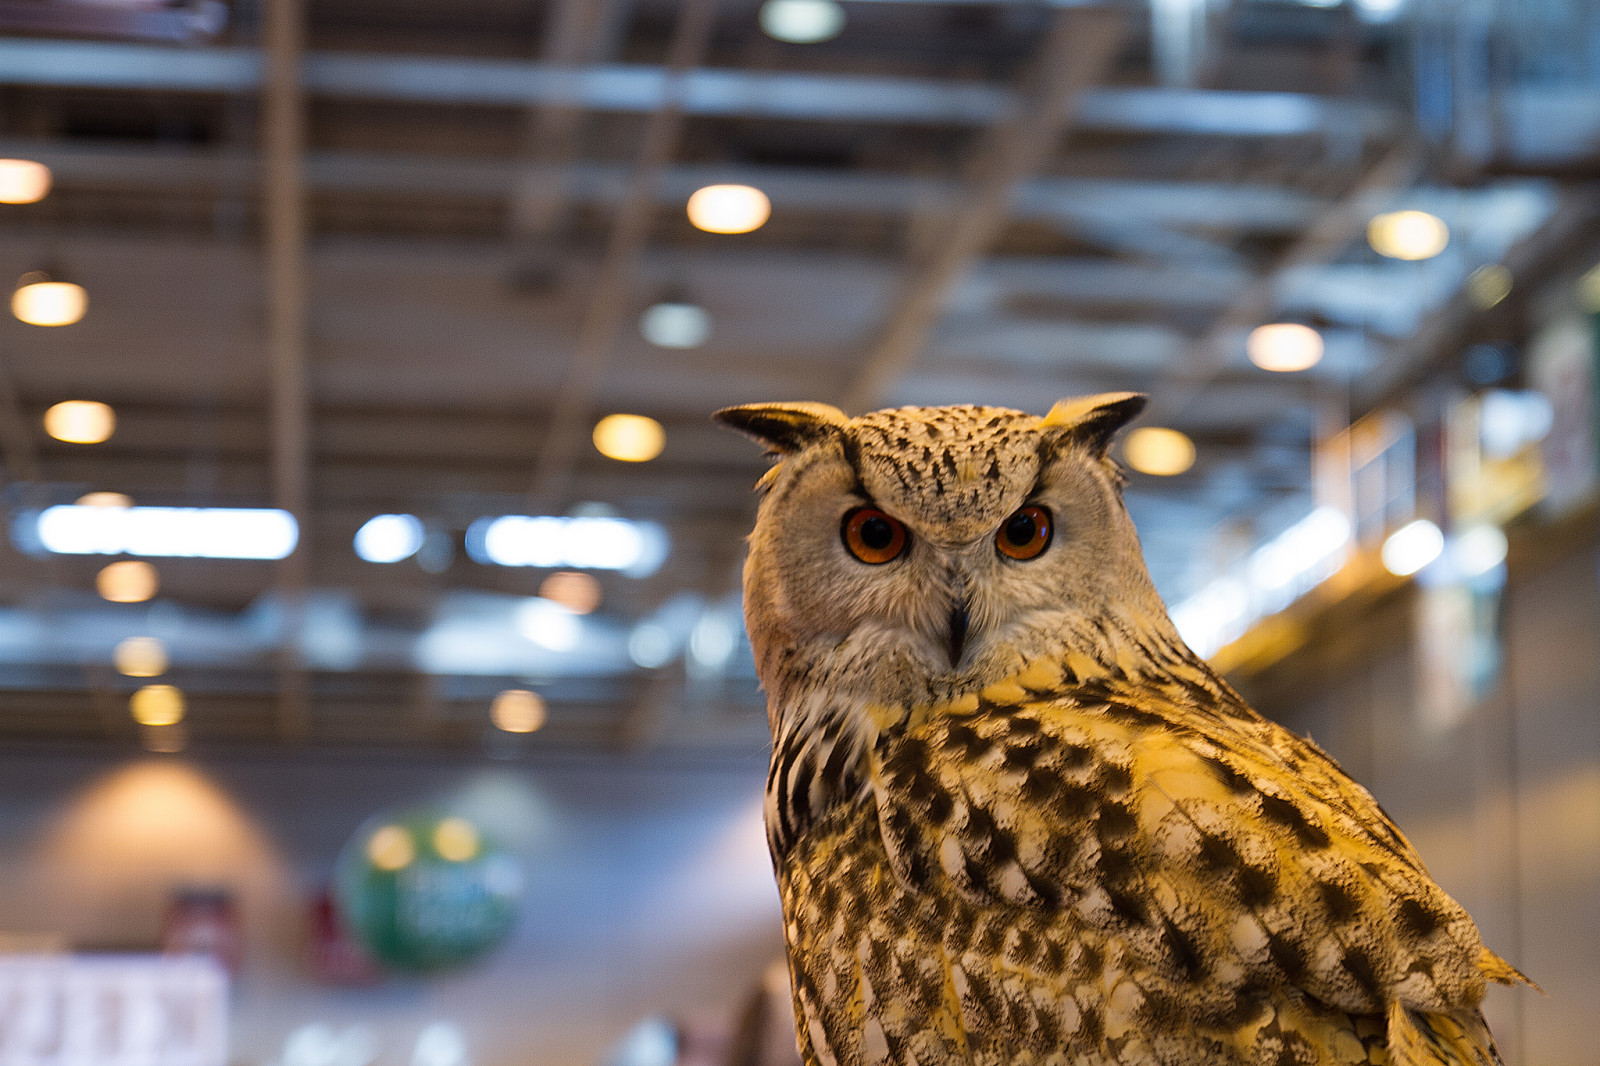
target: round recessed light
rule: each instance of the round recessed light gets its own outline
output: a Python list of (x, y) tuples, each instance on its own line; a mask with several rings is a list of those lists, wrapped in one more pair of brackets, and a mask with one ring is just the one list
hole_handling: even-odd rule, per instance
[(155, 567), (150, 563), (139, 560), (125, 560), (111, 563), (100, 570), (96, 577), (96, 588), (100, 595), (108, 601), (120, 603), (134, 603), (147, 601), (155, 595), (159, 587), (159, 577)]
[(751, 186), (732, 184), (704, 186), (692, 194), (687, 203), (687, 214), (693, 225), (704, 231), (722, 234), (737, 234), (750, 232), (759, 228), (768, 220), (771, 210), (770, 200), (762, 191)]
[(1370, 246), (1381, 255), (1390, 258), (1411, 261), (1424, 260), (1439, 255), (1449, 243), (1449, 231), (1447, 225), (1437, 216), (1418, 210), (1406, 210), (1379, 214), (1369, 222), (1367, 233)]
[(151, 684), (140, 687), (130, 698), (130, 711), (134, 720), (141, 725), (155, 727), (174, 725), (183, 720), (186, 710), (184, 696), (181, 690), (174, 686), (165, 684)]
[(535, 692), (525, 689), (507, 689), (498, 694), (491, 705), (491, 720), (498, 729), (511, 733), (532, 733), (543, 727), (548, 717), (545, 701)]
[(142, 678), (155, 677), (165, 673), (168, 667), (168, 656), (164, 643), (157, 638), (145, 636), (127, 638), (117, 644), (113, 652), (113, 663), (118, 672), (126, 676)]
[(1156, 476), (1171, 476), (1183, 473), (1193, 466), (1196, 456), (1195, 444), (1187, 435), (1172, 429), (1156, 427), (1141, 427), (1128, 434), (1123, 443), (1123, 452), (1128, 465), (1138, 472)]
[(646, 416), (619, 413), (608, 415), (600, 420), (594, 428), (592, 436), (594, 445), (603, 455), (619, 461), (640, 462), (651, 460), (658, 456), (664, 447), (664, 430), (660, 423)]
[(1297, 323), (1273, 323), (1260, 326), (1251, 332), (1247, 340), (1247, 355), (1251, 362), (1263, 369), (1278, 372), (1291, 372), (1305, 370), (1319, 362), (1324, 354), (1324, 341), (1320, 334), (1310, 327)]
[(46, 432), (55, 439), (70, 443), (102, 443), (114, 433), (116, 423), (114, 411), (109, 405), (96, 401), (70, 400), (55, 404), (46, 411), (43, 421)]
[(13, 294), (11, 305), (15, 317), (27, 324), (48, 327), (64, 326), (78, 322), (86, 312), (88, 300), (86, 290), (75, 283), (50, 280), (46, 275), (36, 274), (24, 275)]
[(0, 160), (0, 203), (15, 204), (25, 204), (39, 201), (47, 195), (52, 183), (52, 176), (48, 167), (43, 164), (29, 160), (9, 158)]
[(761, 6), (758, 18), (762, 30), (772, 38), (789, 43), (805, 44), (822, 42), (837, 37), (844, 27), (847, 17), (842, 6), (834, 0), (769, 0)]
[(649, 307), (642, 313), (639, 323), (640, 333), (648, 342), (659, 347), (677, 349), (688, 349), (698, 347), (708, 339), (711, 329), (710, 316), (703, 307), (687, 302), (663, 301)]

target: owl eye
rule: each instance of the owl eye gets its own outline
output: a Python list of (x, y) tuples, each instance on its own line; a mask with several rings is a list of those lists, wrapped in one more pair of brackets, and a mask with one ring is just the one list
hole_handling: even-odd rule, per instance
[(908, 539), (907, 531), (901, 523), (880, 510), (868, 506), (849, 511), (844, 517), (841, 533), (844, 544), (853, 556), (862, 562), (875, 565), (889, 562), (902, 554)]
[(1019, 560), (1030, 560), (1042, 554), (1050, 544), (1053, 532), (1051, 514), (1040, 506), (1026, 506), (1013, 513), (1002, 525), (996, 536), (997, 549), (1005, 556)]

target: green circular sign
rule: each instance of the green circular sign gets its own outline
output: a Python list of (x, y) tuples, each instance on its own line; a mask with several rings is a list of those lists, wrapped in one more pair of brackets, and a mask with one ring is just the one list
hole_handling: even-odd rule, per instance
[(469, 961), (502, 941), (513, 926), (522, 890), (522, 873), (513, 857), (498, 848), (468, 819), (431, 810), (416, 810), (375, 817), (359, 829), (342, 851), (336, 866), (335, 887), (341, 913), (352, 934), (381, 962), (399, 969), (418, 971), (436, 970)]

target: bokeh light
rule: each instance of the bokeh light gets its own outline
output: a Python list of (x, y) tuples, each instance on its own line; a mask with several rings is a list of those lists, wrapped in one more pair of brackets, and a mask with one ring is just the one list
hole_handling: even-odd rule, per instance
[(126, 494), (107, 491), (97, 491), (85, 494), (74, 501), (74, 506), (104, 508), (128, 508), (134, 505), (132, 498)]
[(1419, 210), (1406, 210), (1379, 214), (1370, 221), (1367, 230), (1368, 241), (1373, 250), (1386, 257), (1409, 261), (1425, 260), (1439, 255), (1449, 243), (1449, 231), (1447, 225), (1437, 216)]
[(1381, 557), (1384, 567), (1396, 576), (1409, 576), (1421, 570), (1440, 556), (1445, 548), (1444, 536), (1437, 525), (1425, 519), (1418, 519), (1397, 530), (1386, 539), (1381, 550)]
[(375, 831), (369, 839), (366, 850), (367, 856), (372, 865), (380, 870), (394, 872), (411, 864), (416, 856), (415, 846), (408, 832), (402, 827), (395, 825), (386, 825)]
[(531, 690), (515, 688), (502, 691), (496, 696), (491, 705), (491, 720), (495, 727), (505, 732), (521, 734), (534, 732), (543, 727), (547, 720), (547, 708), (543, 698)]
[(151, 727), (162, 727), (175, 725), (184, 719), (186, 711), (184, 695), (177, 687), (167, 684), (148, 684), (135, 691), (130, 700), (130, 711), (134, 720), (141, 725)]
[(1286, 322), (1261, 325), (1251, 332), (1247, 340), (1247, 355), (1251, 362), (1263, 369), (1276, 372), (1293, 372), (1307, 369), (1319, 362), (1324, 354), (1324, 341), (1317, 331), (1303, 324)]
[(1513, 286), (1513, 275), (1509, 269), (1499, 264), (1489, 264), (1477, 268), (1468, 276), (1465, 287), (1469, 298), (1475, 306), (1481, 309), (1489, 309), (1499, 304), (1511, 293)]
[(444, 859), (454, 862), (466, 862), (476, 857), (480, 850), (481, 839), (477, 828), (467, 819), (453, 816), (441, 819), (435, 828), (432, 837), (434, 850)]
[(692, 224), (701, 230), (722, 234), (737, 234), (751, 232), (761, 227), (769, 219), (771, 207), (768, 197), (760, 190), (750, 186), (734, 184), (723, 184), (703, 187), (692, 194), (687, 203), (687, 213)]
[(1183, 473), (1193, 466), (1196, 456), (1195, 444), (1188, 436), (1176, 430), (1157, 427), (1141, 427), (1128, 434), (1123, 445), (1124, 456), (1129, 466), (1142, 473), (1157, 476), (1171, 476)]
[(139, 560), (125, 560), (112, 563), (100, 570), (96, 577), (96, 588), (100, 595), (108, 601), (120, 603), (136, 603), (151, 599), (159, 589), (159, 574), (152, 564)]
[(646, 416), (630, 414), (611, 414), (601, 419), (594, 428), (592, 437), (595, 447), (608, 458), (630, 462), (642, 462), (657, 458), (664, 446), (664, 430), (660, 423)]
[(35, 161), (12, 158), (0, 159), (0, 203), (13, 204), (27, 204), (42, 200), (48, 193), (52, 184), (52, 176), (48, 167)]
[(46, 275), (34, 273), (23, 276), (13, 294), (11, 306), (15, 317), (27, 324), (48, 327), (56, 327), (74, 324), (83, 318), (88, 306), (86, 289), (74, 283), (50, 280)]
[(46, 411), (43, 421), (46, 432), (52, 437), (63, 442), (91, 444), (104, 442), (114, 433), (116, 424), (115, 413), (109, 405), (96, 401), (70, 400), (55, 404)]
[(805, 44), (822, 42), (838, 36), (845, 26), (846, 15), (842, 6), (834, 0), (769, 0), (761, 7), (758, 18), (761, 28), (770, 37), (788, 43)]
[(159, 676), (167, 671), (169, 661), (165, 644), (158, 638), (146, 636), (137, 636), (124, 639), (115, 646), (113, 653), (113, 662), (117, 671), (126, 676), (144, 678)]
[(710, 316), (704, 308), (692, 303), (669, 301), (662, 301), (651, 306), (642, 313), (639, 324), (641, 335), (651, 344), (668, 349), (689, 349), (701, 346), (709, 337), (711, 330)]
[(358, 557), (367, 562), (386, 564), (399, 562), (415, 554), (423, 545), (426, 535), (424, 525), (416, 516), (408, 514), (385, 514), (375, 516), (363, 524), (353, 538), (353, 546)]
[(593, 575), (575, 571), (558, 571), (545, 578), (539, 589), (539, 596), (559, 604), (575, 614), (582, 615), (593, 612), (600, 604), (602, 597), (601, 585)]

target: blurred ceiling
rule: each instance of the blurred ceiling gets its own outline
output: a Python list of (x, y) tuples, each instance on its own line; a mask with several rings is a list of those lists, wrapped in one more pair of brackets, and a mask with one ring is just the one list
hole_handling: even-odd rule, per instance
[[(1128, 494), (1159, 584), (1170, 598), (1189, 591), (1207, 560), (1206, 529), (1236, 541), (1271, 532), (1309, 509), (1311, 440), (1439, 365), (1468, 318), (1490, 333), (1514, 330), (1515, 300), (1485, 318), (1461, 289), (1473, 269), (1504, 262), (1522, 283), (1593, 214), (1600, 149), (1600, 7), (1588, 0), (1458, 5), (1440, 0), (1176, 0), (1121, 4), (846, 0), (844, 32), (819, 44), (774, 41), (749, 0), (334, 0), (172, 4), (126, 0), (0, 0), (0, 154), (47, 163), (56, 185), (43, 202), (0, 208), (0, 274), (46, 269), (88, 288), (90, 314), (58, 330), (0, 321), (0, 420), (9, 522), (95, 490), (126, 493), (141, 505), (286, 507), (301, 517), (302, 548), (285, 563), (157, 559), (163, 590), (152, 604), (105, 604), (93, 590), (104, 557), (49, 556), (0, 545), (0, 736), (133, 743), (112, 647), (127, 635), (157, 635), (169, 645), (193, 744), (426, 744), (517, 754), (532, 744), (760, 748), (766, 723), (737, 631), (737, 571), (762, 459), (706, 419), (720, 405), (759, 400), (822, 399), (854, 411), (905, 403), (979, 402), (1043, 411), (1059, 396), (1118, 388), (1153, 393), (1152, 421), (1195, 439), (1200, 461), (1178, 478), (1135, 477)], [(549, 571), (479, 564), (463, 550), (467, 527), (480, 516), (574, 512), (660, 522), (672, 539), (667, 564), (648, 578), (599, 573), (605, 600), (575, 652), (552, 656), (515, 635), (515, 614)], [(1363, 239), (1372, 215), (1399, 207), (1429, 210), (1451, 227), (1446, 252), (1421, 263), (1379, 258)], [(697, 231), (682, 210), (691, 191), (716, 182), (756, 185), (771, 198), (771, 221), (751, 234)], [(1323, 331), (1328, 357), (1304, 374), (1270, 374), (1244, 359), (1245, 333), (1286, 318)], [(649, 415), (667, 428), (661, 457), (637, 465), (604, 459), (587, 441), (595, 419), (614, 410)], [(430, 537), (419, 556), (386, 566), (357, 559), (351, 536), (376, 513), (416, 514)], [(40, 429), (44, 409), (66, 398), (113, 404), (119, 428), (106, 444), (61, 444)], [(712, 332), (699, 348), (661, 349), (639, 335), (639, 314), (663, 298), (705, 307)], [(495, 691), (531, 683), (552, 703), (550, 725), (530, 742), (487, 725)], [(642, 622), (667, 639), (666, 662), (645, 669), (626, 650)]]

